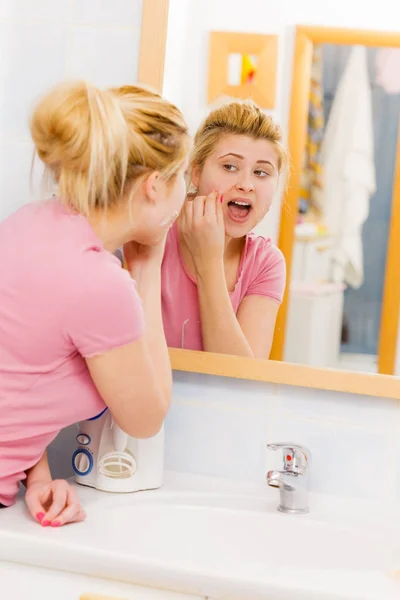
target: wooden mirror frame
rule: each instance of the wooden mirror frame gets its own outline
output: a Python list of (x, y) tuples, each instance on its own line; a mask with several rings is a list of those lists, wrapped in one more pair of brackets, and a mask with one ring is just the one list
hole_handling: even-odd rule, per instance
[[(383, 374), (373, 374), (317, 368), (298, 364), (292, 364), (281, 361), (284, 343), (284, 328), (287, 316), (287, 293), (278, 315), (273, 348), (272, 361), (177, 349), (169, 349), (173, 371), (189, 372), (293, 386), (321, 389), (376, 397), (400, 399), (400, 378)], [(286, 258), (289, 281), (291, 272), (295, 222), (297, 213), (301, 171), (306, 135), (313, 43), (328, 43), (350, 45), (359, 44), (377, 47), (400, 47), (400, 34), (319, 27), (296, 26), (295, 44), (289, 127), (289, 150), (292, 160), (290, 185), (282, 203), (282, 208), (279, 245)], [(393, 372), (396, 350), (400, 300), (400, 252), (400, 145), (398, 141), (396, 165), (393, 192), (391, 223), (389, 236), (384, 297), (379, 346), (391, 348), (389, 352), (379, 352), (379, 373)]]
[[(290, 184), (282, 202), (279, 237), (278, 244), (286, 259), (287, 273), (287, 281), (290, 282), (295, 234), (295, 227), (298, 210), (302, 169), (306, 140), (313, 44), (362, 45), (372, 47), (400, 47), (400, 33), (345, 29), (301, 25), (296, 27), (294, 57), (292, 72), (291, 102), (288, 129), (288, 147), (291, 158), (291, 169)], [(400, 301), (400, 129), (399, 129), (397, 147), (396, 163), (393, 186), (391, 218), (389, 230), (378, 349), (378, 373), (393, 375), (395, 370)], [(287, 285), (283, 302), (279, 310), (271, 355), (271, 359), (283, 360), (288, 307), (289, 285)]]
[(140, 42), (138, 73), (138, 84), (147, 85), (160, 93), (162, 92), (163, 84), (168, 23), (169, 0), (143, 0), (142, 9), (141, 37)]

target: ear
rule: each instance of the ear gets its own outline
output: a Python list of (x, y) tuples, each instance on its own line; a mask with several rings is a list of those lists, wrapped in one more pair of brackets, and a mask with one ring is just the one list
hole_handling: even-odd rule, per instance
[(200, 178), (201, 174), (201, 170), (199, 165), (198, 164), (194, 164), (192, 168), (191, 175), (191, 180), (194, 186), (197, 188), (199, 187)]
[(161, 175), (158, 171), (153, 171), (144, 181), (144, 191), (147, 198), (151, 203), (157, 203), (160, 199), (160, 198), (165, 196), (166, 192), (166, 184)]

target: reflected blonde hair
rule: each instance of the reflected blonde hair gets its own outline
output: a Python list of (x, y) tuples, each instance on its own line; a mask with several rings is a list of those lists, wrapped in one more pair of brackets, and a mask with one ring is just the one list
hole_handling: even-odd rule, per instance
[(211, 111), (195, 134), (193, 148), (191, 156), (191, 166), (196, 165), (202, 170), (208, 157), (213, 151), (215, 146), (224, 135), (244, 135), (256, 139), (263, 139), (269, 141), (274, 147), (278, 157), (278, 168), (280, 172), (289, 165), (288, 153), (282, 143), (282, 133), (280, 127), (252, 101), (234, 101), (225, 104)]
[(83, 81), (60, 84), (44, 96), (38, 103), (31, 118), (30, 129), (37, 154), (44, 164), (47, 172), (56, 180), (60, 197), (63, 202), (87, 217), (93, 209), (107, 209), (116, 205), (131, 186), (146, 178), (152, 171), (159, 171), (166, 182), (174, 178), (184, 162), (189, 149), (189, 139), (187, 126), (180, 111), (173, 105), (154, 92), (137, 86), (130, 86), (101, 90)]

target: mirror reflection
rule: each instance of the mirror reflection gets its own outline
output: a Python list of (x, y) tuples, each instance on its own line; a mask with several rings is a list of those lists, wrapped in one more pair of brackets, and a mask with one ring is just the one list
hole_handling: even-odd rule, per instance
[(233, 101), (212, 110), (195, 134), (189, 169), (190, 181), (190, 193), (179, 217), (168, 233), (162, 269), (162, 301), (164, 328), (168, 345), (171, 347), (263, 358), (269, 358), (277, 312), (283, 296), (285, 284), (285, 262), (282, 254), (271, 240), (254, 234), (253, 230), (269, 211), (287, 162), (287, 153), (282, 143), (280, 128), (252, 102)]
[(230, 53), (228, 57), (228, 84), (231, 86), (237, 86), (245, 84), (254, 84), (257, 77), (257, 70), (258, 58), (256, 55), (250, 54)]
[(387, 258), (387, 244), (391, 219), (400, 107), (400, 54), (398, 49), (323, 44), (314, 46), (307, 131), (292, 268), (289, 290), (289, 305), (284, 356), (287, 361), (317, 366), (376, 372)]
[[(381, 327), (391, 305), (398, 313), (398, 304), (388, 297), (388, 241), (393, 222), (400, 100), (400, 48), (379, 47), (379, 38), (370, 32), (377, 44), (312, 43), (312, 58), (294, 57), (291, 80), (307, 90), (307, 106), (293, 102), (289, 120), (277, 109), (283, 99), (277, 99), (275, 110), (269, 112), (252, 103), (251, 87), (248, 102), (221, 95), (216, 104), (196, 113), (188, 103), (186, 107), (195, 137), (189, 170), (190, 188), (183, 212), (169, 233), (163, 267), (163, 319), (169, 347), (275, 359), (312, 366), (356, 371), (394, 373), (394, 367), (383, 371), (378, 361), (394, 355), (397, 348), (387, 348), (387, 335)], [(257, 55), (243, 51), (227, 55), (228, 82), (231, 87), (254, 82), (260, 90), (277, 81), (286, 93), (273, 66), (268, 76), (258, 70)], [(216, 202), (214, 221), (219, 210), (224, 222), (225, 247), (222, 253), (222, 234), (214, 222), (207, 224), (212, 190), (223, 197), (220, 208)], [(300, 185), (295, 201), (286, 207), (287, 189), (296, 188), (300, 176)], [(304, 134), (291, 135), (304, 119)], [(252, 106), (253, 118), (245, 114), (244, 106)], [(292, 165), (289, 154), (302, 159)]]

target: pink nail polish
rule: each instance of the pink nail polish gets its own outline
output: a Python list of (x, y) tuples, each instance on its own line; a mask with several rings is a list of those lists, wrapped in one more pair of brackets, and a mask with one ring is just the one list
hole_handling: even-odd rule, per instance
[(41, 522), (43, 519), (45, 515), (43, 514), (45, 513), (39, 512), (41, 513), (37, 513), (36, 517), (39, 522)]
[(223, 195), (221, 194), (219, 198), (221, 204), (223, 201)]
[(41, 523), (43, 527), (46, 527), (50, 525), (50, 521), (46, 520), (43, 520), (45, 521), (41, 521), (43, 522)]
[(53, 521), (51, 524), (52, 527), (60, 527), (61, 525), (60, 521)]

